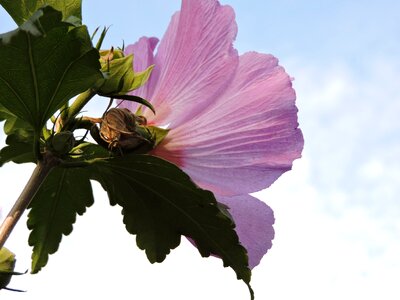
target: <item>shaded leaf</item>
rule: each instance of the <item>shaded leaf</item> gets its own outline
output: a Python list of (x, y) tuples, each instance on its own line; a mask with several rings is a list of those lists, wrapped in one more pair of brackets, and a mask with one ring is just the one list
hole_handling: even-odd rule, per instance
[(11, 116), (13, 115), (0, 104), (0, 122), (5, 120)]
[(5, 108), (0, 107), (0, 119), (5, 120), (4, 127), (4, 131), (7, 136), (6, 141), (7, 146), (6, 146), (0, 150), (0, 168), (4, 163), (12, 161), (16, 163), (20, 163), (33, 162), (35, 161), (33, 150), (33, 130), (29, 124), (18, 118), (13, 115), (4, 109)]
[(26, 122), (10, 114), (6, 117), (6, 123), (5, 121), (3, 130), (6, 135), (16, 134), (24, 138), (31, 138), (33, 135), (33, 130), (30, 125)]
[(50, 5), (57, 10), (62, 12), (63, 16), (63, 20), (65, 20), (72, 16), (82, 20), (81, 13), (81, 0), (38, 0), (34, 1), (30, 0), (0, 0), (0, 3), (17, 24), (20, 25), (27, 21), (38, 9), (46, 5)]
[(81, 215), (87, 210), (85, 209), (93, 204), (93, 197), (92, 190), (88, 175), (84, 169), (80, 168), (58, 168), (53, 169), (40, 188), (30, 205), (31, 210), (28, 215), (27, 225), (31, 232), (29, 238), (29, 245), (33, 246), (32, 261), (32, 273), (38, 273), (47, 263), (49, 254), (53, 254), (57, 251), (63, 235), (69, 235), (72, 231), (77, 214)]
[(33, 150), (33, 140), (24, 138), (16, 134), (12, 134), (7, 137), (6, 142), (7, 146), (3, 147), (0, 151), (0, 167), (5, 163), (12, 161), (12, 162), (19, 163), (35, 162), (36, 161)]
[(179, 245), (182, 235), (189, 237), (193, 240), (202, 256), (206, 257), (213, 254), (222, 258), (224, 265), (233, 268), (238, 278), (243, 280), (252, 292), (249, 284), (251, 275), (246, 251), (239, 243), (232, 220), (220, 211), (218, 204), (211, 192), (198, 188), (184, 172), (174, 165), (157, 157), (146, 155), (127, 155), (121, 158), (94, 161), (89, 167), (91, 178), (99, 181), (107, 192), (112, 205), (119, 204), (123, 209), (123, 220), (129, 233), (136, 235), (136, 241), (139, 248), (145, 250), (150, 262), (162, 262), (170, 251)]
[(92, 47), (90, 37), (85, 26), (75, 27), (61, 21), (62, 17), (61, 13), (50, 7), (44, 7), (38, 11), (25, 23), (18, 29), (8, 33), (0, 35), (0, 56), (2, 60), (2, 66), (0, 70), (0, 103), (12, 114), (30, 124), (36, 132), (40, 131), (48, 119), (63, 105), (76, 95), (94, 86), (96, 82), (103, 78), (100, 69), (98, 50)]

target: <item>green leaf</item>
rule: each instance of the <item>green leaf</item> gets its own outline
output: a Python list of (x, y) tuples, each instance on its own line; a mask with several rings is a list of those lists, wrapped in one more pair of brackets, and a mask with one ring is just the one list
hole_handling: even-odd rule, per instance
[(0, 106), (0, 119), (5, 120), (4, 127), (4, 131), (7, 136), (6, 142), (7, 146), (6, 146), (0, 150), (0, 168), (4, 163), (12, 161), (18, 163), (35, 162), (35, 159), (33, 151), (33, 137), (34, 135), (33, 130), (29, 124), (16, 117)]
[(18, 29), (8, 33), (0, 35), (0, 56), (2, 60), (2, 66), (0, 70), (0, 104), (12, 114), (31, 125), (35, 132), (39, 132), (51, 116), (63, 105), (76, 95), (94, 86), (96, 82), (102, 79), (100, 68), (98, 51), (92, 47), (90, 37), (85, 26), (75, 27), (63, 22), (61, 13), (48, 6), (36, 12), (32, 17)]
[(142, 86), (147, 82), (154, 67), (154, 65), (150, 66), (145, 70), (140, 72), (134, 72), (133, 65), (133, 55), (123, 56), (123, 51), (111, 49), (110, 51), (101, 51), (102, 59), (102, 70), (106, 76), (103, 85), (98, 90), (98, 94), (104, 96), (115, 97), (119, 95), (123, 95)]
[(27, 225), (31, 232), (29, 238), (29, 245), (33, 246), (32, 261), (32, 268), (31, 273), (38, 273), (47, 263), (49, 254), (53, 254), (57, 251), (63, 235), (69, 235), (72, 231), (72, 226), (75, 221), (77, 214), (81, 215), (86, 211), (86, 207), (92, 206), (93, 198), (92, 190), (88, 175), (84, 169), (80, 168), (62, 168), (58, 167), (53, 169), (35, 196), (30, 206), (31, 209), (28, 215)]
[(122, 205), (123, 220), (129, 233), (136, 235), (136, 241), (139, 248), (145, 250), (150, 262), (162, 262), (170, 251), (178, 246), (182, 235), (191, 238), (195, 243), (201, 255), (207, 257), (213, 254), (222, 258), (225, 267), (230, 266), (236, 273), (238, 279), (242, 279), (248, 286), (251, 292), (250, 283), (251, 272), (248, 266), (247, 251), (240, 245), (232, 220), (221, 211), (216, 200), (211, 192), (198, 188), (184, 172), (174, 165), (157, 157), (146, 155), (127, 155), (121, 158), (94, 161), (89, 167), (91, 178), (99, 181), (108, 194), (111, 205)]
[(15, 163), (22, 163), (35, 162), (36, 160), (33, 151), (33, 139), (26, 139), (21, 136), (17, 134), (12, 134), (7, 137), (6, 142), (7, 146), (3, 147), (0, 151), (0, 168), (3, 164), (11, 161)]
[(33, 134), (33, 130), (28, 123), (10, 114), (6, 117), (6, 121), (4, 124), (4, 129), (3, 127), (4, 132), (6, 135), (17, 134), (22, 137), (24, 138), (28, 138), (32, 136)]
[(0, 122), (6, 120), (11, 116), (14, 116), (0, 104)]
[(72, 16), (82, 20), (81, 13), (81, 0), (38, 0), (34, 1), (30, 0), (0, 0), (0, 3), (17, 24), (20, 25), (27, 21), (38, 9), (46, 5), (50, 5), (57, 10), (62, 12), (63, 16), (63, 20), (65, 20)]

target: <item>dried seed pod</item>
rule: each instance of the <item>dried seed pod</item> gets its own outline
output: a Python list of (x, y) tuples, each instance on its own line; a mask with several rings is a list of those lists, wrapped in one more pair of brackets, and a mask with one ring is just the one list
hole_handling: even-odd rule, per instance
[(91, 134), (94, 139), (101, 145), (114, 152), (118, 151), (122, 153), (127, 153), (142, 150), (138, 152), (146, 152), (152, 149), (154, 142), (151, 134), (143, 125), (147, 123), (144, 117), (135, 115), (126, 108), (110, 108), (104, 115), (100, 123), (100, 131), (96, 126), (92, 127)]

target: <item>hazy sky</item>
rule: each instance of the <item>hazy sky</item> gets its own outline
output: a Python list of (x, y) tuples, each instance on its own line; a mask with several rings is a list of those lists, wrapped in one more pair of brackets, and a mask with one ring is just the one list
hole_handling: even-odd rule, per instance
[[(298, 100), (300, 126), (305, 136), (305, 146), (302, 159), (295, 162), (293, 170), (283, 176), (269, 189), (257, 194), (274, 209), (276, 220), (274, 245), (253, 273), (253, 286), (258, 300), (297, 299), (318, 300), (373, 299), (400, 300), (398, 281), (400, 274), (400, 165), (398, 157), (400, 153), (400, 102), (399, 89), (400, 67), (400, 2), (395, 0), (363, 1), (264, 1), (225, 0), (221, 2), (233, 6), (236, 12), (239, 31), (235, 46), (241, 53), (251, 50), (274, 54), (293, 78)], [(95, 184), (96, 202), (84, 217), (78, 218), (72, 234), (64, 239), (59, 251), (50, 257), (49, 263), (39, 275), (15, 277), (9, 286), (29, 290), (25, 295), (0, 291), (2, 299), (71, 299), (75, 297), (91, 299), (163, 299), (186, 300), (223, 299), (236, 300), (249, 299), (245, 285), (235, 279), (233, 271), (223, 268), (218, 258), (204, 259), (185, 241), (162, 264), (150, 265), (143, 252), (137, 249), (134, 238), (124, 231), (119, 209), (108, 207), (106, 194)], [(173, 12), (179, 9), (180, 1), (151, 0), (143, 1), (88, 1), (84, 2), (83, 18), (92, 32), (96, 26), (112, 25), (105, 43), (106, 47), (132, 43), (143, 35), (162, 36)], [(0, 169), (1, 191), (0, 203), (6, 210), (18, 196), (33, 167), (8, 164)], [(26, 226), (22, 220), (7, 244), (18, 256), (17, 270), (23, 271), (30, 266)], [(15, 28), (1, 8), (0, 13), (0, 32)]]

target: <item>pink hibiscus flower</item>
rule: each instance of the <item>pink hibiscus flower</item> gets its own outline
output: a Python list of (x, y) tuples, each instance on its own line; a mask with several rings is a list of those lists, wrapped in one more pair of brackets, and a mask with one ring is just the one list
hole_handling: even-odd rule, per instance
[[(211, 190), (215, 195), (218, 201), (228, 206), (236, 224), (236, 230), (241, 243), (248, 251), (250, 268), (256, 266), (272, 245), (274, 216), (272, 211), (265, 203), (248, 194), (268, 187), (282, 174), (291, 169), (293, 160), (300, 157), (303, 146), (303, 138), (297, 122), (297, 109), (295, 105), (295, 95), (290, 78), (278, 64), (278, 60), (270, 55), (251, 52), (239, 56), (232, 44), (237, 33), (234, 12), (230, 6), (221, 6), (217, 0), (183, 0), (181, 10), (174, 15), (164, 36), (154, 54), (159, 39), (143, 37), (136, 43), (125, 48), (127, 54), (134, 53), (134, 69), (138, 71), (146, 69), (149, 65), (156, 64), (148, 83), (133, 94), (149, 99), (156, 109), (156, 116), (149, 109), (142, 111), (149, 123), (168, 127), (170, 131), (166, 139), (151, 153), (174, 163), (187, 172), (200, 187)], [(137, 105), (123, 101), (122, 106), (136, 112)]]

